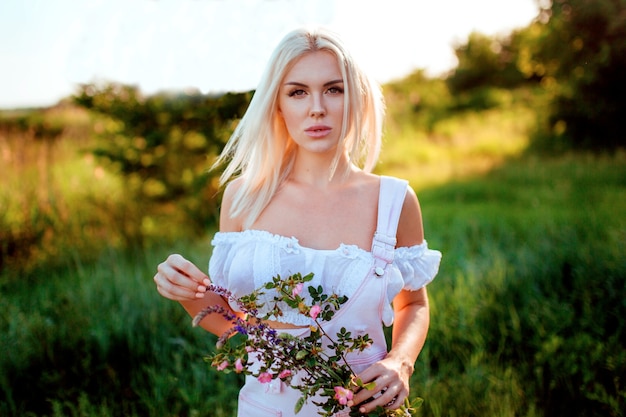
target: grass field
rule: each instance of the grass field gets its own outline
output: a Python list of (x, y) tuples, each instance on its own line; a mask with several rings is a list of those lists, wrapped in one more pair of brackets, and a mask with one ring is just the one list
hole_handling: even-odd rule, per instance
[[(626, 405), (626, 331), (623, 319), (626, 310), (626, 154), (607, 156), (576, 154), (546, 157), (523, 154), (531, 118), (526, 114), (483, 113), (463, 116), (438, 127), (439, 142), (410, 134), (388, 141), (379, 172), (409, 178), (421, 201), (428, 245), (445, 253), (439, 276), (429, 287), (432, 320), (430, 334), (412, 380), (413, 394), (425, 399), (420, 416), (623, 416)], [(46, 241), (46, 254), (29, 268), (5, 268), (0, 278), (0, 416), (233, 416), (240, 377), (210, 371), (202, 356), (212, 348), (215, 338), (191, 327), (189, 319), (177, 304), (160, 298), (151, 281), (158, 263), (171, 252), (180, 252), (202, 267), (210, 258), (210, 230), (203, 241), (178, 241), (149, 246), (142, 250), (123, 250), (109, 244), (94, 210), (100, 200), (99, 187), (114, 187), (114, 181), (96, 170), (98, 164), (80, 152), (60, 166), (49, 167), (53, 175), (56, 203), (68, 211), (51, 210), (69, 233), (56, 245), (53, 239)], [(11, 196), (4, 182), (0, 200), (23, 223), (19, 208), (27, 205), (28, 195)], [(72, 188), (70, 179), (88, 182)], [(100, 183), (93, 181), (94, 174), (104, 178)], [(527, 122), (515, 123), (517, 115)]]

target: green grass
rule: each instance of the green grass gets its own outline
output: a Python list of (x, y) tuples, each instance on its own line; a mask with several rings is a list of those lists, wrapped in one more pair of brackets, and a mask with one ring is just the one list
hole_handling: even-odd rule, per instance
[(414, 379), (418, 386), (424, 385), (425, 415), (611, 415), (623, 415), (626, 391), (626, 351), (623, 344), (626, 330), (621, 322), (626, 309), (623, 296), (626, 292), (626, 219), (618, 214), (626, 211), (626, 159), (622, 154), (614, 158), (583, 156), (572, 156), (554, 159), (528, 158), (512, 161), (480, 178), (450, 184), (420, 192), (429, 242), (444, 251), (444, 261), (438, 278), (430, 287), (432, 322), (427, 346), (419, 361), (425, 361)]
[[(626, 367), (624, 313), (626, 219), (618, 214), (626, 212), (626, 157), (571, 156), (557, 159), (519, 158), (485, 175), (419, 191), (429, 244), (445, 253), (440, 274), (430, 286), (433, 319), (427, 344), (419, 359), (413, 379), (413, 393), (426, 399), (420, 416), (520, 416), (563, 415), (572, 410), (585, 411), (578, 415), (623, 415), (625, 389), (623, 377)], [(199, 244), (180, 243), (174, 246), (133, 253), (113, 250), (105, 251), (96, 262), (81, 263), (78, 256), (67, 256), (65, 268), (42, 269), (17, 279), (5, 271), (2, 287), (0, 333), (3, 356), (0, 360), (0, 415), (67, 416), (233, 416), (239, 379), (209, 370), (201, 357), (211, 349), (215, 338), (190, 327), (189, 319), (178, 305), (159, 297), (151, 280), (157, 264), (171, 251), (181, 251), (203, 267), (211, 254), (207, 240)]]
[[(177, 303), (165, 301), (156, 292), (151, 278), (165, 253), (162, 249), (144, 253), (105, 252), (97, 262), (86, 265), (71, 263), (64, 269), (48, 271), (42, 270), (22, 281), (10, 280), (2, 286), (1, 344), (4, 355), (1, 360), (0, 395), (0, 416), (44, 415), (67, 416), (102, 415), (114, 416), (203, 415), (228, 416), (237, 398), (229, 395), (238, 382), (231, 376), (208, 372), (202, 357), (214, 346), (215, 338), (198, 329), (192, 329), (190, 320)], [(206, 247), (201, 245), (185, 251), (196, 263), (207, 257)]]
[(420, 127), (406, 126), (398, 131), (392, 131), (384, 143), (378, 170), (388, 175), (394, 175), (411, 179), (412, 185), (417, 189), (444, 184), (473, 175), (485, 173), (512, 158), (522, 154), (529, 144), (529, 137), (534, 127), (534, 113), (527, 103), (514, 102), (505, 108), (496, 108), (480, 112), (464, 112), (441, 120), (433, 126), (432, 131), (427, 133)]
[[(623, 416), (626, 405), (626, 324), (626, 175), (626, 153), (604, 156), (581, 154), (541, 157), (525, 153), (529, 133), (534, 130), (534, 114), (526, 98), (510, 95), (502, 107), (477, 113), (465, 112), (436, 121), (427, 134), (406, 122), (385, 144), (379, 172), (409, 179), (421, 201), (427, 241), (445, 254), (439, 274), (429, 288), (431, 304), (431, 330), (412, 379), (412, 394), (426, 399), (419, 416)], [(125, 200), (119, 181), (83, 152), (91, 145), (89, 140), (67, 127), (63, 139), (48, 149), (31, 137), (0, 137), (1, 158), (11, 168), (0, 179), (0, 256), (0, 286), (0, 416), (131, 416), (233, 416), (241, 378), (211, 371), (202, 357), (212, 349), (216, 338), (190, 326), (190, 319), (178, 304), (159, 297), (152, 280), (157, 264), (172, 252), (182, 253), (204, 269), (210, 256), (210, 232), (202, 242), (171, 238), (180, 235), (167, 221), (155, 220), (150, 233), (163, 233), (159, 241), (148, 242), (141, 250), (123, 249), (123, 228), (133, 224), (132, 201)], [(5, 237), (29, 244), (25, 252), (15, 252)]]

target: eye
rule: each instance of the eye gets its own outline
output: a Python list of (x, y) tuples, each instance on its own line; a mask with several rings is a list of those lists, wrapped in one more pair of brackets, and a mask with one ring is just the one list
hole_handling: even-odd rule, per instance
[(306, 94), (305, 90), (301, 89), (293, 89), (288, 92), (288, 96), (291, 97), (298, 96), (302, 96)]
[(330, 94), (343, 94), (344, 90), (342, 87), (337, 86), (333, 86), (329, 88), (328, 88), (327, 92)]

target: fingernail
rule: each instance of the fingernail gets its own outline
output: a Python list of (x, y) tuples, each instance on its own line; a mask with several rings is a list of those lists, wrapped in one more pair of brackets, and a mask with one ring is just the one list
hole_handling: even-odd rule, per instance
[(212, 284), (211, 283), (210, 279), (206, 278), (208, 279), (204, 279), (203, 282), (203, 284), (208, 287), (208, 286)]
[(199, 293), (201, 292), (195, 294), (196, 299), (197, 298), (204, 298), (205, 294), (206, 293)]
[(204, 286), (198, 286), (197, 291), (202, 293), (206, 292), (207, 288)]

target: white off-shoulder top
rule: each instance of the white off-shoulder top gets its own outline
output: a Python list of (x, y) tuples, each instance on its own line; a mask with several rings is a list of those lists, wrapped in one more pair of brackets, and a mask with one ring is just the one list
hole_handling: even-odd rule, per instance
[[(353, 245), (342, 244), (334, 250), (314, 249), (300, 245), (297, 238), (278, 235), (262, 230), (247, 230), (239, 232), (217, 232), (212, 241), (213, 251), (209, 264), (209, 275), (214, 284), (227, 289), (237, 298), (250, 293), (279, 275), (284, 278), (295, 273), (307, 274), (312, 272), (314, 276), (312, 281), (307, 284), (316, 287), (320, 284), (326, 292), (351, 297), (374, 268), (376, 260), (374, 253)], [(386, 280), (386, 296), (387, 302), (382, 313), (382, 320), (385, 325), (391, 325), (393, 321), (392, 301), (401, 290), (418, 290), (432, 281), (437, 274), (442, 256), (440, 252), (429, 248), (424, 240), (421, 244), (409, 247), (392, 248), (393, 261), (385, 268)], [(278, 321), (298, 325), (310, 325), (308, 318), (295, 311), (284, 309), (284, 316), (272, 318)], [(400, 210), (404, 199), (404, 191), (401, 196), (395, 197), (398, 201), (395, 206)], [(380, 201), (391, 197), (385, 195), (385, 187), (381, 186)], [(382, 216), (386, 215), (379, 203), (379, 226)], [(267, 301), (271, 301), (273, 295), (267, 291)], [(236, 311), (238, 307), (234, 302), (230, 305)], [(272, 303), (266, 302), (267, 311)], [(301, 295), (308, 296), (308, 292), (304, 291)], [(260, 314), (268, 312), (261, 309)], [(395, 213), (396, 220), (400, 213)]]

